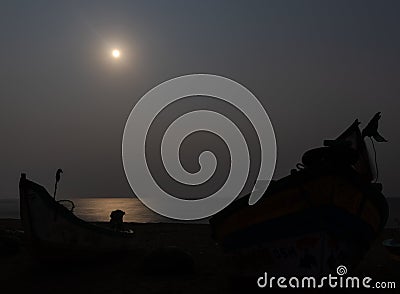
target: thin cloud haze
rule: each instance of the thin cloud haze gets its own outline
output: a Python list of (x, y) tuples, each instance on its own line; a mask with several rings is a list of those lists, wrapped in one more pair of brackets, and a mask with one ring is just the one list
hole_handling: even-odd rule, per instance
[[(400, 144), (398, 128), (400, 57), (400, 4), (396, 1), (256, 1), (249, 2), (215, 1), (124, 1), (62, 2), (44, 1), (26, 2), (6, 1), (0, 11), (0, 157), (0, 198), (17, 198), (19, 174), (26, 171), (28, 177), (43, 183), (52, 192), (56, 168), (64, 169), (58, 192), (60, 197), (113, 196), (132, 196), (123, 171), (121, 156), (121, 142), (124, 125), (132, 108), (141, 96), (161, 82), (184, 74), (209, 73), (225, 76), (243, 84), (259, 98), (267, 110), (275, 129), (278, 147), (277, 178), (287, 175), (307, 149), (321, 145), (324, 139), (334, 138), (357, 118), (366, 124), (376, 111), (382, 111), (381, 132), (390, 142), (377, 145), (380, 180), (384, 185), (385, 196), (396, 197), (400, 192), (397, 183), (397, 171), (400, 161), (397, 155)], [(121, 57), (117, 63), (109, 57), (114, 46), (121, 49)]]

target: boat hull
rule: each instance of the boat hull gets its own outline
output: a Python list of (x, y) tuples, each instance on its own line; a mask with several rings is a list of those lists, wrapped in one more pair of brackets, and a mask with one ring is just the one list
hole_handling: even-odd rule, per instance
[[(388, 207), (384, 196), (372, 185), (360, 178), (351, 170), (343, 171), (320, 169), (300, 171), (272, 184), (267, 192), (259, 202), (252, 206), (248, 206), (246, 197), (239, 200), (233, 205), (211, 219), (211, 223), (214, 237), (228, 253), (241, 256), (253, 266), (253, 271), (265, 270), (265, 266), (272, 266), (274, 271), (286, 274), (321, 274), (330, 272), (340, 265), (344, 265), (351, 268), (358, 264), (387, 221), (388, 213)], [(252, 262), (248, 257), (254, 257)]]
[(119, 232), (114, 231), (88, 223), (76, 217), (73, 213), (63, 206), (55, 201), (43, 187), (35, 183), (28, 180), (22, 175), (20, 182), (20, 212), (26, 238), (30, 247), (39, 256), (51, 258), (56, 257), (84, 257), (95, 256), (99, 254), (108, 254), (131, 250), (133, 249), (136, 242), (131, 233)]

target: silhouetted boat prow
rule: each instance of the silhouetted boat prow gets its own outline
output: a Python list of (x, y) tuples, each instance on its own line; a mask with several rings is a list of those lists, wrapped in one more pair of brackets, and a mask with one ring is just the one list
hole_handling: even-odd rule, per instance
[[(385, 197), (381, 194), (381, 184), (372, 183), (373, 175), (365, 143), (357, 119), (346, 131), (335, 140), (324, 141), (325, 147), (313, 149), (304, 153), (299, 170), (293, 170), (290, 175), (277, 181), (272, 181), (265, 195), (254, 205), (248, 206), (248, 196), (238, 200), (210, 219), (214, 237), (224, 249), (238, 257), (243, 257), (242, 266), (246, 264), (254, 271), (265, 271), (266, 267), (285, 274), (322, 274), (332, 272), (341, 264), (352, 269), (362, 259), (386, 223), (388, 216), (388, 207)], [(364, 136), (373, 136), (377, 134), (377, 121), (381, 115), (374, 116), (373, 129), (370, 123)]]
[(25, 174), (21, 174), (19, 186), (20, 190), (20, 214), (26, 238), (33, 251), (37, 256), (48, 259), (69, 258), (83, 258), (102, 255), (121, 253), (134, 250), (136, 241), (133, 233), (125, 232), (119, 232), (91, 224), (77, 217), (68, 209), (59, 203), (47, 192), (45, 188), (27, 179)]

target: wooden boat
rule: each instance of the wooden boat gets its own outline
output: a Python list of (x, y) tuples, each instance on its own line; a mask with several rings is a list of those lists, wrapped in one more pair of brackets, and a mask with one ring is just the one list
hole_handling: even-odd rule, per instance
[[(325, 147), (310, 150), (303, 155), (303, 164), (288, 176), (271, 183), (265, 195), (253, 206), (248, 205), (248, 196), (241, 198), (210, 219), (214, 239), (233, 257), (241, 257), (241, 267), (247, 267), (256, 274), (271, 267), (276, 272), (287, 274), (323, 274), (336, 271), (337, 266), (344, 265), (349, 268), (354, 267), (364, 256), (372, 243), (386, 223), (388, 215), (388, 205), (381, 191), (381, 185), (371, 183), (373, 173), (369, 163), (368, 154), (359, 126), (359, 122), (355, 121), (337, 140), (325, 141)], [(378, 115), (373, 123), (376, 132)], [(364, 134), (372, 133), (370, 129), (363, 130)]]
[(70, 210), (53, 199), (53, 197), (41, 186), (27, 179), (25, 174), (21, 174), (19, 186), (20, 190), (20, 214), (26, 238), (31, 248), (37, 256), (48, 259), (59, 258), (78, 258), (96, 256), (100, 254), (104, 255), (128, 251), (135, 247), (135, 241), (133, 233), (115, 231), (88, 223), (75, 216)]

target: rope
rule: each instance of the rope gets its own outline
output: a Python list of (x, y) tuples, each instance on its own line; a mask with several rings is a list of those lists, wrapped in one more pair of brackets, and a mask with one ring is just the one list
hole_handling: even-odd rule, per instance
[(66, 206), (61, 203), (66, 202), (67, 202), (71, 204), (71, 208), (70, 210), (72, 213), (75, 207), (75, 205), (73, 201), (71, 200), (58, 200), (57, 202), (67, 208)]
[(379, 171), (377, 161), (377, 154), (373, 140), (371, 137), (369, 137), (372, 144), (373, 149), (374, 153), (374, 160), (376, 173), (376, 177), (374, 183), (378, 183), (377, 182), (379, 178)]

